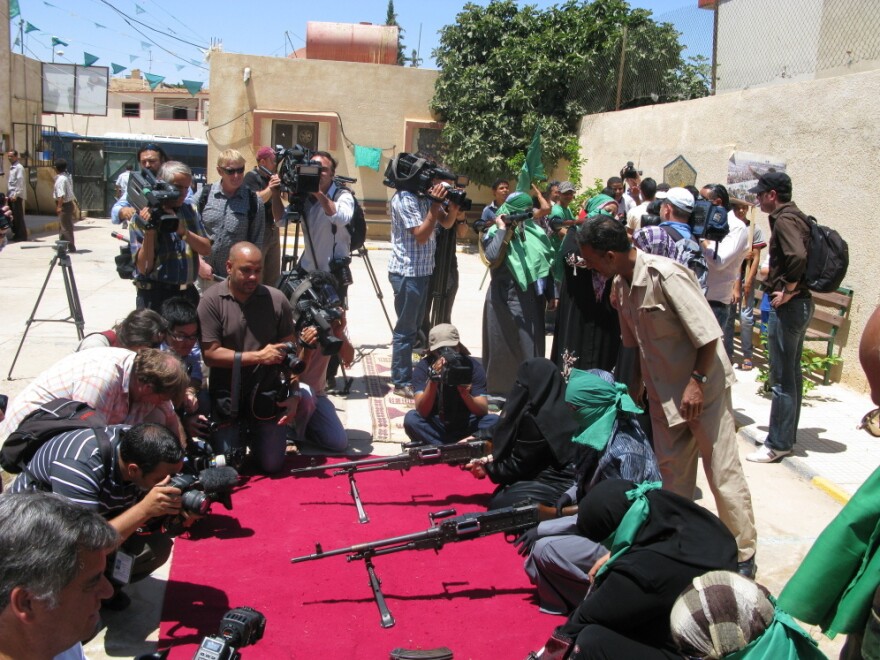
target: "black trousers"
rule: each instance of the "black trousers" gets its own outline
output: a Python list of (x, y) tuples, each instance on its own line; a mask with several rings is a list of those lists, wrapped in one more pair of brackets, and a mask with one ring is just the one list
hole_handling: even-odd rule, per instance
[(14, 233), (13, 241), (24, 241), (28, 240), (28, 233), (24, 216), (24, 202), (20, 196), (13, 201), (8, 202), (13, 215), (12, 224), (12, 229)]
[(175, 297), (183, 297), (197, 307), (200, 299), (197, 289), (191, 284), (184, 290), (180, 290), (176, 287), (159, 285), (154, 283), (150, 289), (136, 288), (136, 308), (141, 310), (145, 308), (160, 312), (162, 304), (165, 300)]

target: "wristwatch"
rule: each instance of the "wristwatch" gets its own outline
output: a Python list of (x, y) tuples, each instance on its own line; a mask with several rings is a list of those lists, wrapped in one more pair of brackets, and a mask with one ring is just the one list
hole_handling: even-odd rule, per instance
[(708, 380), (707, 376), (696, 371), (692, 371), (691, 377), (696, 381), (702, 384), (706, 384)]

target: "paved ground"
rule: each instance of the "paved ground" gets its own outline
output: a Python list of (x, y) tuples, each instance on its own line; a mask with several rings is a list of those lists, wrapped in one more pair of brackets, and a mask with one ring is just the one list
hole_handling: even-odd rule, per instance
[[(759, 536), (759, 580), (777, 593), (818, 534), (845, 500), (880, 463), (880, 441), (855, 428), (862, 416), (874, 407), (867, 396), (836, 385), (815, 388), (803, 410), (796, 452), (778, 465), (743, 464), (753, 493)], [(9, 245), (0, 255), (0, 305), (4, 319), (0, 327), (0, 378), (6, 377), (52, 260), (54, 237), (45, 232), (53, 228), (54, 218), (28, 217), (36, 242)], [(120, 244), (109, 236), (113, 227), (104, 219), (88, 219), (77, 225), (77, 243), (82, 251), (70, 257), (83, 309), (86, 333), (106, 329), (133, 309), (134, 293), (131, 283), (117, 278), (112, 260)], [(162, 575), (133, 588), (134, 604), (126, 613), (107, 616), (107, 629), (88, 646), (89, 657), (127, 657), (153, 649), (163, 590)], [(75, 326), (64, 323), (33, 323), (10, 379), (0, 382), (0, 392), (13, 396), (43, 369), (74, 348), (77, 342)], [(362, 258), (353, 259), (354, 284), (351, 290), (350, 332), (361, 352), (390, 353), (390, 330)], [(485, 270), (476, 255), (459, 252), (460, 288), (452, 316), (464, 342), (477, 357), (481, 352), (481, 322), (485, 286), (479, 290)], [(351, 432), (353, 453), (391, 454), (400, 451), (396, 443), (373, 443), (370, 432), (372, 425), (360, 362), (350, 371), (355, 380), (351, 396), (335, 400), (346, 427)], [(740, 450), (742, 457), (752, 449), (751, 441), (764, 438), (769, 412), (770, 400), (758, 394), (754, 372), (740, 373), (733, 397), (741, 433)], [(69, 316), (61, 267), (54, 268), (35, 317), (59, 319)], [(386, 273), (387, 244), (370, 244), (368, 253), (389, 315), (394, 318), (393, 301)], [(822, 639), (823, 649), (833, 654), (840, 643)], [(860, 366), (850, 363), (843, 368), (856, 369)], [(711, 498), (702, 502), (712, 508)]]

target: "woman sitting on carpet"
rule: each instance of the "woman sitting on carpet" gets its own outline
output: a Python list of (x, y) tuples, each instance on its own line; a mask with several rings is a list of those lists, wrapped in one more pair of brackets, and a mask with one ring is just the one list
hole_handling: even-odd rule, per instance
[(493, 451), (490, 456), (474, 460), (466, 466), (476, 478), (488, 478), (498, 486), (489, 503), (490, 509), (508, 506), (525, 501), (554, 505), (560, 497), (575, 481), (576, 446), (570, 441), (579, 428), (565, 403), (565, 382), (555, 364), (545, 358), (533, 358), (522, 363), (493, 433)]
[(604, 542), (612, 548), (591, 570), (593, 588), (567, 622), (555, 630), (552, 642), (572, 646), (569, 658), (576, 659), (613, 657), (619, 660), (644, 657), (640, 650), (630, 651), (630, 643), (666, 650), (674, 655), (677, 651), (670, 637), (670, 613), (675, 600), (694, 578), (713, 570), (737, 571), (737, 547), (733, 536), (716, 516), (697, 504), (660, 488), (660, 482), (646, 482), (640, 485), (625, 480), (606, 480), (596, 485), (579, 505), (578, 528), (583, 535), (594, 542)]

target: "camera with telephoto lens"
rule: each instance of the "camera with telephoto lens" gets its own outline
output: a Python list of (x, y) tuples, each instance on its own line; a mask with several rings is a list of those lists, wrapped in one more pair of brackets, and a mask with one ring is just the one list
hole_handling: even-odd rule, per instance
[(283, 369), (293, 375), (298, 375), (304, 372), (306, 365), (304, 361), (298, 357), (298, 347), (296, 343), (287, 341), (284, 345), (285, 355), (282, 361), (281, 365)]
[(320, 271), (307, 272), (297, 269), (283, 274), (279, 288), (289, 299), (292, 309), (297, 332), (301, 333), (305, 328), (312, 326), (317, 328), (319, 344), (323, 355), (336, 355), (344, 342), (333, 334), (332, 323), (341, 319), (343, 306), (335, 287), (333, 275)]
[[(0, 211), (0, 230), (6, 230), (10, 228), (11, 222), (1, 210)], [(4, 193), (0, 192), (0, 209), (1, 209), (7, 205), (7, 199)]]
[(521, 212), (505, 214), (502, 219), (507, 227), (514, 225), (518, 225), (534, 216), (532, 211), (523, 211)]
[(241, 648), (255, 644), (263, 637), (266, 624), (266, 618), (261, 612), (249, 607), (237, 607), (227, 612), (222, 618), (217, 635), (208, 636), (203, 639), (192, 660), (237, 660), (242, 656), (237, 651)]
[(625, 179), (636, 178), (642, 175), (642, 170), (636, 170), (633, 161), (628, 161), (625, 166), (621, 169), (620, 174), (621, 178)]
[(453, 386), (470, 385), (473, 378), (473, 367), (468, 357), (451, 347), (442, 347), (434, 352), (437, 358), (444, 358), (444, 365), (439, 373), (434, 378), (439, 381), (441, 385)]
[(447, 170), (441, 168), (434, 162), (410, 153), (400, 153), (390, 161), (384, 174), (383, 184), (391, 188), (410, 192), (437, 202), (444, 201), (431, 195), (429, 191), (437, 180), (454, 182), (454, 186), (448, 189), (446, 199), (466, 211), (471, 209), (472, 203), (467, 197), (463, 189), (469, 184), (469, 177), (455, 174)]
[(276, 146), (276, 160), (278, 164), (277, 170), (281, 183), (281, 192), (300, 198), (304, 198), (311, 193), (318, 192), (320, 188), (321, 171), (323, 166), (320, 161), (313, 160), (313, 152), (298, 144), (291, 148), (285, 148), (281, 146)]
[(335, 257), (329, 261), (329, 270), (336, 278), (340, 286), (350, 286), (353, 282), (353, 277), (350, 265), (352, 261), (351, 257)]
[(139, 212), (144, 208), (149, 208), (151, 218), (145, 226), (146, 230), (157, 230), (162, 233), (177, 232), (179, 224), (179, 219), (175, 213), (167, 212), (164, 208), (164, 204), (180, 199), (181, 192), (177, 187), (164, 181), (158, 180), (149, 170), (143, 169), (139, 172), (130, 172), (127, 189), (127, 201)]
[[(211, 468), (228, 466), (238, 470), (243, 462), (245, 452), (245, 448), (231, 448), (224, 453), (216, 454), (209, 443), (199, 438), (193, 438), (186, 444), (184, 460), (184, 471), (196, 475), (202, 471)], [(216, 431), (219, 425), (216, 421), (208, 420), (209, 433)]]

